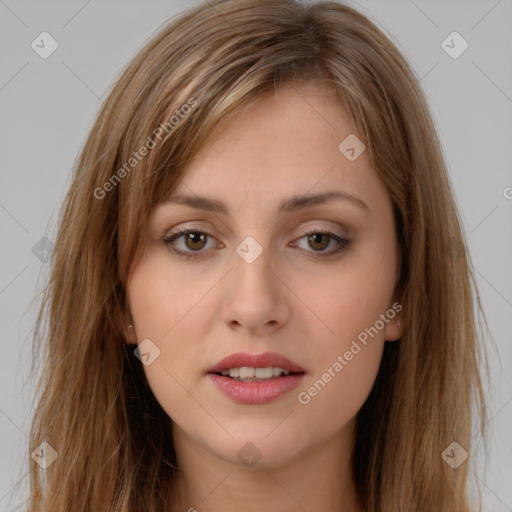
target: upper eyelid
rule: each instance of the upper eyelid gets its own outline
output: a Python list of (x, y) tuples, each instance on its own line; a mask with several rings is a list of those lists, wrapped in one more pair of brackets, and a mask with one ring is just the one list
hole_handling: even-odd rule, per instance
[[(166, 243), (174, 243), (185, 235), (191, 233), (197, 233), (206, 235), (208, 238), (217, 240), (217, 245), (221, 248), (226, 246), (221, 242), (212, 234), (205, 230), (192, 228), (186, 226), (184, 227), (180, 227), (172, 230), (161, 238)], [(351, 243), (351, 238), (343, 234), (338, 234), (333, 230), (326, 228), (313, 227), (306, 230), (298, 236), (294, 237), (293, 242), (295, 244), (306, 236), (316, 233), (328, 235), (338, 243)], [(191, 255), (195, 252), (200, 253), (204, 251), (190, 251)]]
[[(207, 235), (209, 237), (217, 239), (218, 238), (207, 229), (195, 227), (183, 226), (179, 227), (174, 229), (168, 230), (162, 235), (162, 238), (167, 239), (171, 237), (176, 236), (183, 235), (189, 233), (198, 233)], [(335, 229), (331, 228), (323, 227), (316, 227), (305, 228), (303, 233), (298, 237), (300, 238), (309, 234), (313, 232), (336, 235), (341, 238), (349, 238), (349, 236), (345, 234), (341, 233), (337, 233)]]
[[(308, 218), (307, 220), (304, 219), (300, 219), (300, 227), (293, 228), (293, 232), (296, 229), (304, 229), (306, 233), (316, 229), (321, 229), (325, 232), (329, 231), (341, 237), (349, 237), (352, 230), (346, 223), (340, 223), (340, 221), (330, 220), (319, 218)], [(214, 236), (211, 231), (218, 232), (218, 229), (209, 227), (204, 228), (196, 224), (192, 224), (195, 222), (203, 222), (202, 220), (194, 221), (192, 221), (181, 223), (172, 228), (168, 228), (161, 232), (161, 237), (170, 236), (174, 233), (185, 231), (192, 232), (198, 232)], [(320, 227), (316, 224), (309, 226), (304, 224), (317, 223), (323, 223), (330, 223), (333, 226), (328, 226)], [(228, 229), (229, 233), (233, 234), (232, 230)], [(337, 229), (342, 232), (336, 232)], [(208, 224), (212, 225), (209, 221)]]

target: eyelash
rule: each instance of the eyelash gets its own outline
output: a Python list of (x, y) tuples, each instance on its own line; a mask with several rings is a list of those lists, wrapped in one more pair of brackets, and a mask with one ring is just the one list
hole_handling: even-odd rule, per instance
[[(187, 229), (180, 229), (164, 237), (162, 241), (168, 249), (180, 257), (187, 259), (200, 258), (202, 250), (196, 251), (183, 251), (173, 246), (174, 241), (184, 235), (191, 234), (198, 234), (213, 238), (210, 234), (202, 231)], [(350, 240), (344, 239), (333, 233), (328, 231), (324, 231), (320, 229), (314, 229), (300, 237), (298, 240), (317, 234), (329, 235), (330, 239), (334, 239), (340, 246), (336, 249), (328, 252), (322, 251), (306, 251), (309, 252), (318, 253), (322, 259), (333, 256), (347, 249), (350, 244)]]

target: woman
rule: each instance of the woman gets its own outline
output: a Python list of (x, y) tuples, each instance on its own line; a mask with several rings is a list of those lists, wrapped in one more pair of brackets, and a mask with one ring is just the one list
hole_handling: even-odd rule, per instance
[(37, 337), (44, 349), (40, 400), (33, 420), (30, 511), (104, 510), (109, 511), (219, 510), (412, 511), (467, 511), (475, 509), (467, 493), (472, 411), (477, 410), (482, 434), (486, 417), (479, 366), (483, 356), (472, 306), (479, 300), (439, 142), (424, 97), (409, 66), (386, 36), (361, 13), (331, 1), (304, 6), (295, 1), (228, 0), (199, 5), (166, 26), (133, 60), (116, 83), (99, 115), (83, 150), (63, 210), (52, 263), (52, 273), (38, 321)]

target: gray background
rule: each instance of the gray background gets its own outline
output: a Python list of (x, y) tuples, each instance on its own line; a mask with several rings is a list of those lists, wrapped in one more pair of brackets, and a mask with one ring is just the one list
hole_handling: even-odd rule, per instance
[[(1, 352), (0, 369), (0, 511), (13, 511), (28, 489), (27, 464), (27, 433), (30, 425), (32, 384), (26, 380), (31, 358), (30, 346), (36, 308), (32, 302), (47, 275), (47, 266), (31, 250), (44, 235), (54, 241), (57, 212), (69, 184), (72, 165), (109, 84), (138, 49), (169, 18), (195, 2), (170, 0), (134, 1), (30, 1), (0, 0), (0, 126), (1, 154), (0, 223), (2, 246), (0, 277)], [(486, 508), (495, 512), (512, 511), (512, 406), (510, 321), (512, 310), (512, 221), (512, 132), (512, 0), (450, 1), (402, 0), (384, 1), (347, 2), (370, 17), (394, 40), (414, 68), (428, 97), (444, 149), (469, 242), (486, 313), (499, 353), (490, 350), (492, 376), (491, 425), (493, 432), (492, 449), (486, 474), (482, 463), (478, 463), (478, 477), (483, 482)], [(60, 46), (51, 56), (44, 60), (30, 46), (43, 30), (49, 32)], [(454, 60), (440, 44), (455, 30), (469, 43), (469, 48)], [(12, 488), (19, 481), (17, 494)], [(478, 450), (470, 454), (478, 459)]]

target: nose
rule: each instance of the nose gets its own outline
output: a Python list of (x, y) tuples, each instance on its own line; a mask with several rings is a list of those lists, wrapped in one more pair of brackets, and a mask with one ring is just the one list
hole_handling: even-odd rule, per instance
[[(239, 331), (243, 334), (260, 335), (267, 335), (281, 328), (288, 322), (290, 315), (289, 301), (291, 294), (285, 283), (285, 280), (279, 265), (271, 257), (270, 250), (264, 249), (254, 258), (254, 247), (255, 246), (240, 244), (233, 258), (234, 267), (227, 277), (225, 287), (225, 299), (222, 306), (222, 319), (231, 329)], [(246, 253), (243, 249), (249, 249)]]

